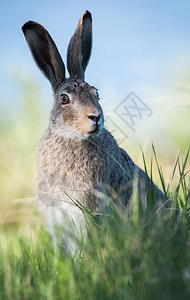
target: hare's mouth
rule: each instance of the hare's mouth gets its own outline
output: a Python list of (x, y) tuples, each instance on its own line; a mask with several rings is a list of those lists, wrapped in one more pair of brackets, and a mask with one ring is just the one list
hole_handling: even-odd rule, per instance
[(96, 127), (95, 129), (87, 133), (90, 135), (91, 136), (98, 134), (100, 131), (100, 127)]

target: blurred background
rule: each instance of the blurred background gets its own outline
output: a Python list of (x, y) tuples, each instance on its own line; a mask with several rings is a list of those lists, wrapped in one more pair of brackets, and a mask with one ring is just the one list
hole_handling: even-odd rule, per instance
[[(8, 222), (22, 219), (28, 223), (30, 216), (30, 209), (35, 198), (36, 169), (35, 164), (37, 151), (40, 138), (48, 125), (48, 116), (51, 109), (53, 100), (50, 84), (43, 76), (35, 64), (24, 38), (21, 28), (26, 21), (31, 20), (41, 23), (50, 32), (65, 62), (67, 46), (81, 16), (87, 8), (92, 14), (93, 20), (93, 46), (91, 59), (86, 72), (86, 81), (98, 88), (101, 98), (101, 104), (104, 110), (106, 120), (105, 124), (112, 132), (121, 145), (133, 158), (138, 165), (143, 166), (141, 146), (149, 165), (151, 158), (151, 143), (154, 143), (166, 181), (170, 178), (177, 156), (181, 148), (185, 152), (190, 143), (190, 2), (185, 0), (179, 1), (133, 1), (124, 0), (112, 1), (62, 1), (58, 0), (50, 1), (45, 0), (21, 1), (6, 0), (0, 2), (0, 44), (0, 152), (0, 222)], [(133, 107), (132, 102), (142, 108), (142, 115)], [(129, 97), (132, 91), (135, 99)], [(154, 177), (158, 178), (156, 171)]]

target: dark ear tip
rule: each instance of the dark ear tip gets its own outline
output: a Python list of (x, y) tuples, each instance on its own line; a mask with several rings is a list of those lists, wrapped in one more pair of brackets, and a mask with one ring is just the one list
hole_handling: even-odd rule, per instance
[(35, 27), (37, 26), (42, 28), (42, 26), (38, 23), (33, 21), (29, 21), (27, 22), (22, 26), (22, 30), (24, 34), (25, 34), (27, 30), (31, 30)]
[(23, 34), (24, 32), (25, 34), (26, 30), (30, 29), (34, 22), (33, 21), (29, 21), (25, 23), (22, 27)]
[(83, 21), (85, 18), (90, 18), (88, 19), (92, 20), (92, 16), (90, 12), (87, 10), (86, 10), (82, 16)]

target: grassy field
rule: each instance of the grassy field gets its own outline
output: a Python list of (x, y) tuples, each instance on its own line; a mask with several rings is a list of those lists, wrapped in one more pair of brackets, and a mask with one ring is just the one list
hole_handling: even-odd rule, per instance
[[(144, 212), (140, 212), (137, 199), (132, 209), (125, 214), (118, 213), (113, 207), (112, 212), (112, 217), (105, 217), (101, 227), (89, 221), (87, 242), (78, 241), (77, 237), (72, 237), (82, 251), (82, 255), (64, 257), (60, 248), (54, 250), (51, 237), (45, 229), (35, 206), (35, 160), (38, 141), (46, 126), (41, 117), (42, 108), (44, 104), (36, 101), (37, 95), (34, 87), (24, 81), (22, 88), (24, 92), (22, 105), (15, 118), (8, 118), (1, 115), (0, 138), (0, 187), (1, 191), (0, 214), (0, 299), (128, 299), (190, 299), (190, 198), (189, 163), (189, 152), (185, 149), (173, 159), (173, 165), (168, 166), (166, 161), (162, 160), (162, 170), (154, 146), (151, 151), (152, 162), (144, 156), (144, 167), (150, 175), (152, 166), (158, 184), (170, 200), (165, 203), (155, 212), (147, 213), (146, 206)], [(164, 170), (170, 166), (170, 178), (166, 178)]]

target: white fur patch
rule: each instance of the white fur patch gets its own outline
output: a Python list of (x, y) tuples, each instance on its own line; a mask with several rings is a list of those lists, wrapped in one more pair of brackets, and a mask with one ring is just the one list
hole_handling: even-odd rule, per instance
[[(69, 251), (74, 254), (78, 250), (78, 246), (73, 237), (76, 237), (76, 239), (85, 239), (86, 233), (86, 221), (84, 216), (81, 210), (77, 206), (70, 202), (63, 202), (63, 204), (58, 207), (53, 207), (46, 205), (43, 201), (38, 200), (38, 208), (44, 220), (46, 226), (53, 238), (54, 246), (56, 248), (58, 244), (62, 244), (64, 248), (65, 254)], [(61, 236), (56, 234), (61, 232)]]
[(75, 125), (63, 125), (65, 126), (61, 126), (58, 130), (56, 130), (55, 134), (60, 134), (58, 135), (62, 136), (66, 139), (80, 139), (82, 138), (78, 133), (76, 130), (77, 129), (73, 126)]

